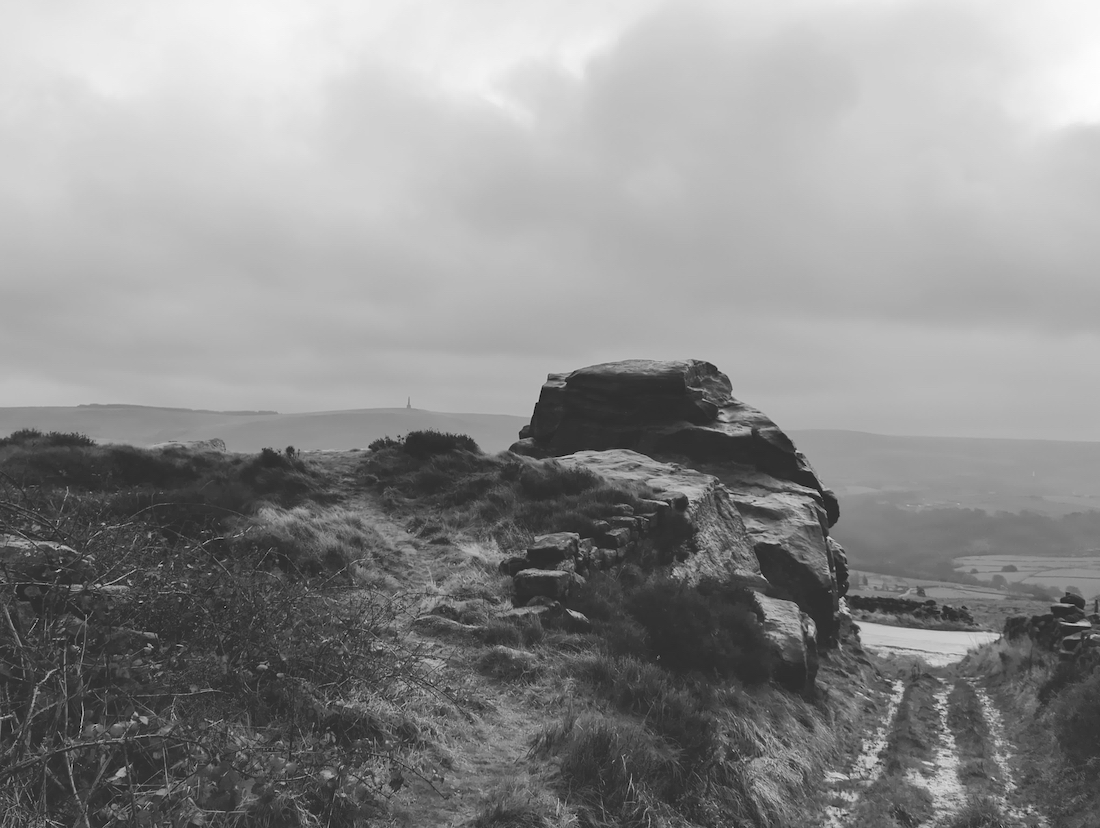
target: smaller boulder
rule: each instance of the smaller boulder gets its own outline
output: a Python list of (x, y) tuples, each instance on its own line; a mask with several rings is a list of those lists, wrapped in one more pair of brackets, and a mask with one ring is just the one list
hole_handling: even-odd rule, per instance
[(811, 618), (800, 610), (794, 602), (768, 597), (755, 592), (753, 597), (757, 607), (763, 617), (761, 624), (765, 635), (771, 644), (777, 663), (775, 678), (786, 689), (803, 694), (813, 686), (817, 668), (816, 647), (816, 628)]
[(554, 567), (563, 561), (575, 559), (579, 553), (579, 546), (580, 536), (576, 533), (562, 532), (539, 536), (527, 550), (527, 559), (533, 568), (544, 568), (549, 569)]
[(516, 604), (523, 605), (536, 596), (544, 596), (563, 603), (567, 601), (574, 587), (585, 582), (583, 577), (571, 572), (555, 570), (528, 569), (517, 573), (513, 580)]
[(527, 602), (524, 608), (543, 607), (547, 607), (553, 609), (560, 609), (560, 603), (552, 598), (542, 595), (536, 595)]
[(1080, 595), (1070, 592), (1066, 592), (1060, 600), (1062, 604), (1071, 604), (1077, 607), (1083, 611), (1085, 608), (1085, 599)]
[(621, 503), (619, 504), (613, 504), (609, 510), (609, 514), (613, 516), (633, 516), (635, 512), (634, 507), (629, 504)]
[(631, 539), (631, 530), (624, 528), (613, 528), (594, 539), (597, 546), (607, 549), (619, 549), (627, 546)]
[(1051, 606), (1051, 614), (1056, 618), (1060, 620), (1076, 621), (1082, 619), (1085, 615), (1082, 608), (1070, 603), (1056, 603)]
[[(527, 622), (532, 619), (536, 619), (545, 624), (562, 613), (561, 603), (540, 597), (535, 598), (526, 606), (505, 611), (495, 616), (499, 620), (518, 624)], [(537, 601), (545, 601), (548, 603), (534, 603)]]
[(663, 500), (647, 499), (640, 499), (638, 504), (645, 512), (659, 515), (668, 511), (670, 507), (669, 503)]
[(481, 627), (476, 625), (467, 625), (441, 615), (429, 614), (412, 619), (412, 627), (418, 632), (443, 638), (450, 638), (474, 641)]
[(624, 528), (632, 531), (637, 528), (637, 519), (633, 516), (613, 516), (606, 519), (612, 528)]
[(92, 556), (80, 554), (68, 546), (57, 542), (29, 540), (18, 536), (0, 535), (0, 579), (18, 583), (28, 581), (46, 585), (57, 583), (64, 584), (77, 584), (91, 579), (94, 573)]
[(584, 634), (592, 631), (592, 622), (583, 614), (574, 610), (566, 609), (559, 622), (564, 629), (569, 632)]
[(510, 577), (514, 577), (519, 572), (525, 569), (532, 568), (532, 565), (525, 556), (512, 556), (502, 561), (498, 567), (500, 574)]

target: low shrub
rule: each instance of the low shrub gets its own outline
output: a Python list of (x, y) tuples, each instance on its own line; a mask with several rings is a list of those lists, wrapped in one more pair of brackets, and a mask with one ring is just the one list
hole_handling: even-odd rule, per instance
[(475, 662), (475, 666), (478, 671), (505, 681), (531, 682), (539, 678), (544, 670), (536, 655), (526, 651), (497, 644), (479, 655)]
[(445, 432), (441, 432), (434, 429), (413, 431), (405, 436), (402, 447), (405, 452), (415, 458), (424, 459), (457, 451), (463, 451), (475, 454), (481, 454), (480, 449), (475, 440), (468, 435)]
[(1063, 689), (1051, 706), (1051, 710), (1056, 737), (1063, 752), (1072, 763), (1083, 764), (1100, 757), (1100, 671), (1093, 671), (1088, 677)]
[(467, 828), (567, 828), (576, 824), (575, 819), (563, 808), (562, 804), (528, 777), (520, 776), (511, 779), (500, 787), (489, 792), (473, 820), (467, 824)]
[(516, 648), (523, 646), (523, 636), (516, 625), (506, 621), (497, 619), (490, 622), (479, 631), (479, 639), (488, 646), (501, 646)]
[(378, 451), (391, 448), (401, 448), (404, 443), (404, 437), (400, 435), (397, 439), (392, 438), (387, 435), (372, 441), (368, 444), (368, 450), (373, 451)]
[(999, 804), (993, 798), (978, 798), (969, 800), (959, 812), (950, 818), (944, 828), (1010, 828), (1014, 823), (1009, 821), (1005, 816)]
[[(668, 811), (664, 804), (674, 800), (684, 781), (677, 750), (641, 724), (628, 719), (592, 716), (579, 719), (563, 734), (559, 757), (561, 776), (569, 791), (599, 817), (615, 819), (615, 823), (630, 826), (651, 824)], [(589, 824), (607, 824), (593, 819)]]
[(528, 544), (535, 534), (571, 530), (587, 538), (595, 534), (596, 521), (605, 519), (612, 504), (640, 505), (638, 500), (654, 496), (646, 487), (610, 483), (586, 470), (565, 467), (553, 461), (536, 461), (505, 456), (491, 457), (461, 449), (419, 458), (407, 452), (408, 437), (403, 445), (381, 445), (365, 458), (360, 470), (362, 478), (389, 490), (389, 508), (400, 508), (401, 498), (418, 498), (417, 511), (438, 510), (447, 521), (488, 535), (503, 547), (515, 548)]
[(651, 653), (666, 669), (681, 673), (694, 671), (723, 676), (735, 676), (747, 684), (757, 684), (769, 681), (773, 671), (774, 656), (753, 607), (750, 593), (744, 589), (708, 582), (695, 586), (667, 578), (656, 577), (650, 580), (631, 593), (626, 602), (628, 612), (645, 630)]
[(17, 430), (8, 436), (0, 439), (0, 448), (7, 446), (34, 446), (46, 448), (53, 447), (88, 447), (97, 445), (95, 440), (82, 433), (52, 431), (44, 433), (34, 428), (25, 428)]

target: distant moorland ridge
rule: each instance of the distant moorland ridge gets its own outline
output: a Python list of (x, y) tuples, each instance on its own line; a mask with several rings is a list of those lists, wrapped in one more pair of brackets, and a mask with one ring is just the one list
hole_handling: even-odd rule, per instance
[(281, 448), (292, 445), (300, 449), (341, 449), (364, 448), (377, 437), (401, 435), (414, 430), (433, 429), (470, 435), (488, 452), (502, 451), (512, 442), (527, 419), (518, 416), (470, 413), (445, 413), (405, 408), (389, 408), (281, 414), (270, 412), (227, 412), (125, 405), (83, 405), (75, 407), (0, 407), (0, 437), (21, 428), (36, 428), (43, 431), (80, 432), (98, 440), (146, 446), (162, 442), (223, 439), (229, 451), (255, 452), (266, 446)]

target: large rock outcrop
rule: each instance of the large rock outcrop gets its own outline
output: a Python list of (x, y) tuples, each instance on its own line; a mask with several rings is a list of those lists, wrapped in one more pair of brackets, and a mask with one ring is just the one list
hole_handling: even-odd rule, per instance
[[(822, 485), (810, 464), (778, 426), (760, 411), (733, 398), (730, 380), (711, 363), (696, 360), (674, 361), (633, 360), (586, 367), (568, 374), (551, 374), (543, 387), (531, 421), (511, 450), (536, 457), (561, 457), (587, 453), (586, 465), (595, 463), (594, 453), (626, 448), (652, 459), (717, 479), (724, 484), (746, 531), (757, 563), (755, 569), (769, 581), (773, 592), (792, 599), (811, 617), (825, 642), (834, 636), (838, 603), (848, 584), (843, 550), (828, 538), (828, 529), (840, 518), (836, 496)], [(732, 556), (738, 569), (749, 571), (740, 539), (712, 557)], [(699, 562), (702, 569), (713, 569), (709, 563)], [(723, 540), (710, 548), (722, 550)], [(613, 458), (603, 465), (616, 465)]]
[(582, 451), (556, 458), (565, 466), (582, 466), (612, 481), (645, 484), (657, 492), (657, 497), (668, 501), (671, 509), (684, 520), (690, 536), (686, 540), (688, 553), (673, 565), (673, 574), (690, 582), (711, 578), (756, 589), (767, 588), (768, 582), (764, 577), (745, 524), (727, 489), (716, 477), (676, 464), (664, 463), (634, 451), (618, 449), (606, 451)]

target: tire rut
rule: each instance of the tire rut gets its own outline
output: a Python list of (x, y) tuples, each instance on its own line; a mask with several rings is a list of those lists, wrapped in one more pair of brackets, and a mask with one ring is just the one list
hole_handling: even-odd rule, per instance
[[(898, 748), (887, 746), (903, 741), (899, 728), (904, 727), (902, 719), (916, 715), (902, 679), (893, 682), (885, 713), (848, 772), (831, 772), (827, 775), (832, 801), (823, 811), (823, 828), (862, 828), (882, 824), (882, 792), (876, 789), (893, 781), (921, 793), (932, 806), (917, 818), (895, 812), (895, 823), (909, 828), (949, 828), (954, 825), (988, 824), (972, 820), (971, 814), (992, 804), (1003, 818), (998, 824), (1019, 828), (1049, 828), (1049, 822), (1034, 806), (1020, 802), (1012, 767), (1012, 751), (1006, 738), (1003, 717), (987, 692), (973, 679), (959, 679), (973, 691), (966, 709), (972, 717), (974, 731), (981, 733), (983, 759), (974, 764), (974, 732), (968, 736), (965, 758), (951, 726), (951, 718), (962, 710), (952, 683), (937, 678), (930, 711), (927, 705), (921, 715), (935, 733), (929, 761), (910, 756), (907, 762), (884, 756)], [(987, 772), (974, 771), (985, 760)], [(906, 716), (901, 715), (903, 705), (909, 705)]]
[(1031, 828), (1049, 828), (1049, 822), (1032, 804), (1018, 804), (1016, 794), (1018, 789), (1012, 768), (1012, 751), (1006, 738), (1003, 717), (986, 690), (974, 678), (968, 678), (967, 682), (974, 691), (990, 732), (991, 752), (1002, 781), (1003, 790), (994, 797), (1000, 807), (1010, 821), (1020, 826)]

